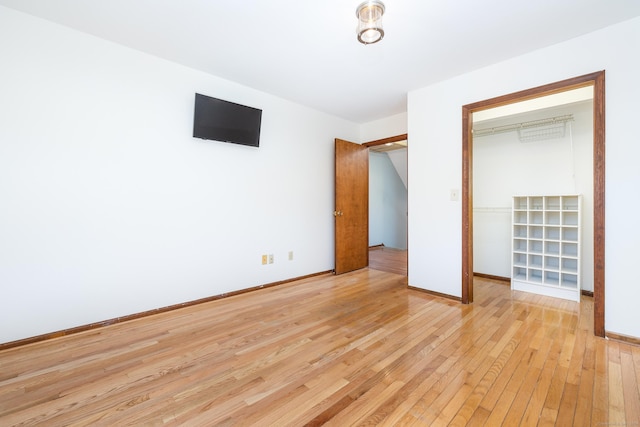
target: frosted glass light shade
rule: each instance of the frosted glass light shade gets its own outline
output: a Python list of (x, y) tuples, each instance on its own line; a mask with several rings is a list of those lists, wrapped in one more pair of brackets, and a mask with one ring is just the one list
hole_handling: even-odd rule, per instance
[(385, 10), (385, 6), (381, 1), (375, 0), (368, 0), (359, 5), (356, 11), (356, 15), (358, 18), (357, 35), (358, 41), (364, 44), (372, 44), (381, 40), (384, 36), (384, 31), (382, 25), (382, 17)]

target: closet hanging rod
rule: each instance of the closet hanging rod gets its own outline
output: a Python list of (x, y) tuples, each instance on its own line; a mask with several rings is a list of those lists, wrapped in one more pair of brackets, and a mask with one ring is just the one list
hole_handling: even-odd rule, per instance
[(524, 122), (500, 126), (481, 129), (473, 129), (472, 132), (474, 137), (479, 137), (514, 131), (524, 129), (553, 125), (574, 121), (573, 114), (569, 114), (543, 119), (535, 120)]

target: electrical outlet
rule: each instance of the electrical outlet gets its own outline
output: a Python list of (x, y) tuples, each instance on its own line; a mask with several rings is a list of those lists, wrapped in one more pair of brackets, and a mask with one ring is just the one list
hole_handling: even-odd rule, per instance
[(293, 251), (289, 251), (288, 256), (288, 260), (291, 261), (293, 260), (293, 255), (294, 257)]
[(262, 256), (262, 265), (266, 265), (268, 261), (268, 258), (266, 254), (265, 254), (263, 255)]
[(274, 256), (273, 254), (269, 254), (268, 258), (268, 262), (269, 264), (273, 264), (274, 262)]

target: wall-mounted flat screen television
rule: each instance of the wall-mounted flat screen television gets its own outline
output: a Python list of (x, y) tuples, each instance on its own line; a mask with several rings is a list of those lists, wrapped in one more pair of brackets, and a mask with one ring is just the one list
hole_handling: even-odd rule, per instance
[(195, 97), (194, 120), (193, 136), (201, 139), (235, 143), (255, 147), (259, 147), (262, 110), (211, 97), (196, 93)]

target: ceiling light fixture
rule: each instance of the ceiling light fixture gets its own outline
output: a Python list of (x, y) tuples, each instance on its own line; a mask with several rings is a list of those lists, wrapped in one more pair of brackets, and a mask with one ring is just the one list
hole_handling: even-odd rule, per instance
[(356, 14), (358, 18), (357, 36), (358, 41), (366, 45), (375, 43), (381, 40), (384, 36), (384, 31), (382, 27), (382, 19), (385, 9), (384, 4), (378, 0), (369, 0), (362, 3), (357, 7)]

